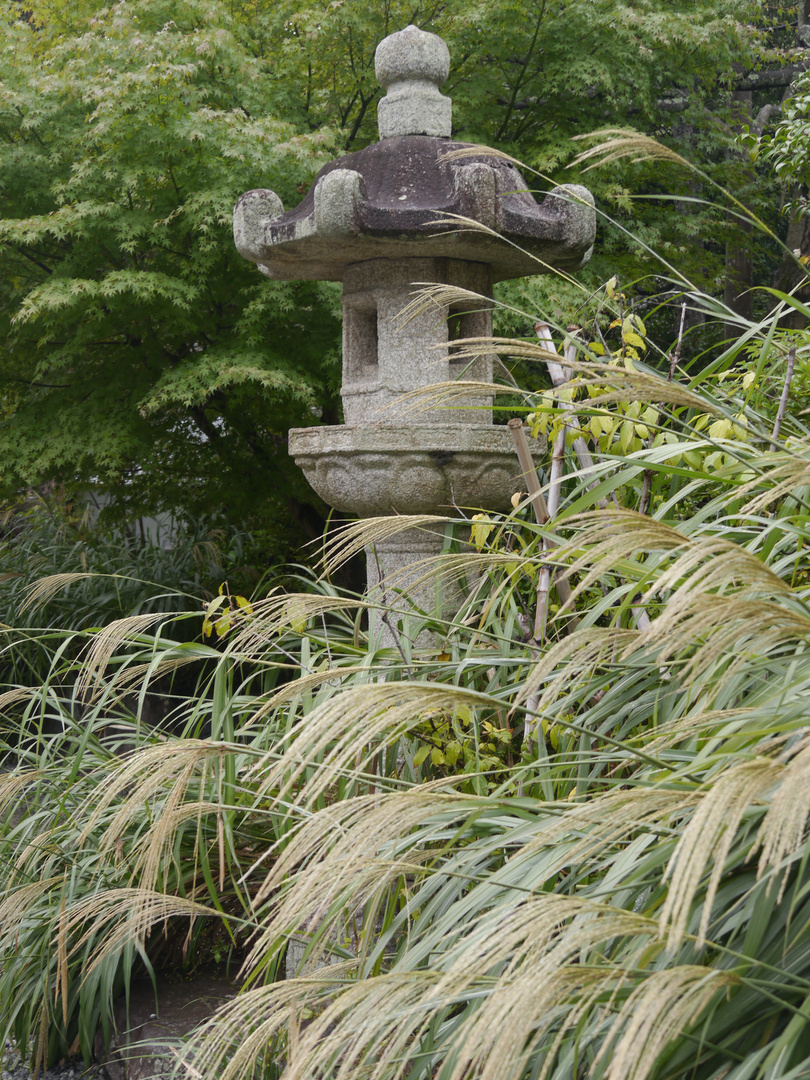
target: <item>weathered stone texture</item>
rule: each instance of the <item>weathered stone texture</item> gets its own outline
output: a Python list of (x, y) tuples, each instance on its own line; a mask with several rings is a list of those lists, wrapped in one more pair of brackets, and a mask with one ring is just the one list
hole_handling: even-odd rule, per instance
[[(447, 259), (407, 259), (403, 260), (372, 260), (347, 267), (344, 279), (343, 366), (342, 399), (346, 424), (391, 423), (401, 414), (408, 423), (424, 424), (431, 421), (482, 424), (491, 423), (491, 401), (480, 397), (465, 401), (465, 409), (414, 411), (413, 406), (400, 400), (404, 393), (454, 378), (462, 367), (467, 381), (492, 382), (492, 356), (482, 350), (476, 358), (454, 363), (449, 333), (457, 330), (455, 337), (484, 337), (492, 334), (490, 273), (488, 265)], [(418, 293), (419, 283), (445, 282), (476, 295), (449, 305), (434, 304), (403, 315)], [(448, 320), (451, 311), (457, 318)]]
[(378, 104), (378, 124), (381, 139), (407, 135), (423, 135), (449, 138), (452, 126), (452, 107), (450, 99), (442, 95), (438, 88), (448, 79), (450, 63), (449, 50), (442, 39), (412, 25), (380, 42), (375, 55), (375, 72), (379, 83), (387, 92)]
[[(377, 76), (386, 93), (378, 107), (381, 141), (325, 165), (299, 206), (285, 212), (272, 192), (258, 190), (244, 194), (235, 208), (234, 232), (240, 252), (271, 278), (342, 280), (344, 313), (342, 398), (345, 426), (291, 430), (289, 450), (323, 500), (341, 511), (362, 516), (449, 513), (458, 507), (481, 507), (504, 512), (523, 479), (507, 429), (492, 425), (492, 356), (485, 343), (464, 347), (453, 343), (461, 339), (488, 338), (492, 330), (492, 286), (496, 281), (580, 266), (589, 258), (595, 234), (595, 208), (588, 189), (571, 184), (553, 189), (538, 203), (511, 161), (489, 149), (451, 141), (451, 102), (439, 91), (449, 72), (448, 48), (441, 39), (412, 25), (380, 42), (376, 55)], [(441, 550), (443, 530), (410, 530), (368, 553), (369, 594), (380, 597), (397, 588), (410, 587), (415, 607), (446, 614), (458, 598), (452, 591), (437, 601), (434, 584), (417, 583), (421, 571), (406, 568)], [(411, 397), (431, 386), (460, 380), (472, 384), (464, 402), (443, 407), (440, 398)], [(393, 648), (397, 635), (373, 616), (370, 635)], [(433, 283), (445, 289), (413, 303), (416, 293)]]
[(524, 484), (509, 432), (505, 427), (434, 423), (430, 425), (376, 425), (299, 428), (290, 432), (289, 450), (323, 500), (341, 511), (363, 517), (391, 514), (455, 513), (454, 507), (485, 507), (498, 512), (509, 511), (511, 495)]

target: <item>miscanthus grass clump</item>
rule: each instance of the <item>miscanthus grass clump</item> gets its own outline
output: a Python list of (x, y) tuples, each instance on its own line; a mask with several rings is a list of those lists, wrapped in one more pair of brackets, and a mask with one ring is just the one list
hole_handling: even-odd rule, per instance
[[(98, 1027), (109, 1033), (112, 1002), (134, 973), (229, 959), (242, 970), (243, 990), (199, 1031), (178, 1069), (196, 1078), (491, 1080), (799, 1077), (810, 1069), (810, 845), (810, 573), (810, 435), (800, 414), (810, 338), (780, 330), (778, 308), (693, 372), (682, 333), (659, 355), (627, 293), (611, 280), (568, 340), (540, 323), (535, 339), (488, 341), (487, 348), (548, 373), (546, 389), (527, 395), (511, 387), (516, 445), (528, 429), (548, 446), (511, 514), (381, 519), (348, 525), (326, 549), (326, 569), (403, 528), (447, 527), (445, 552), (420, 571), (464, 597), (452, 618), (414, 609), (389, 581), (383, 610), (398, 647), (382, 652), (369, 635), (369, 613), (381, 600), (341, 594), (325, 577), (249, 598), (228, 589), (186, 612), (135, 612), (100, 629), (66, 632), (43, 684), (10, 686), (1, 698), (6, 736), (0, 856), (0, 1033), (43, 1063), (70, 1052), (89, 1053)], [(139, 707), (152, 687), (170, 702), (159, 724), (145, 725)], [(307, 947), (298, 976), (284, 964), (293, 940)], [(458, 383), (432, 391), (445, 401), (482, 390)], [(684, 290), (687, 305), (711, 307), (715, 302)]]

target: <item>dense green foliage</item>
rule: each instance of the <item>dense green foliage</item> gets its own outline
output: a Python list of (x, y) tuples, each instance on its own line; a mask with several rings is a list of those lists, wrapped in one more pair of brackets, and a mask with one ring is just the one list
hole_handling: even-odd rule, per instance
[(282, 446), (290, 421), (308, 422), (311, 408), (328, 401), (336, 325), (333, 297), (312, 286), (265, 282), (237, 255), (229, 235), (236, 195), (262, 181), (272, 182), (289, 202), (325, 159), (328, 137), (299, 135), (267, 108), (264, 65), (253, 56), (239, 27), (225, 12), (192, 3), (119, 5), (90, 18), (87, 8), (12, 21), (20, 6), (10, 3), (0, 24), (3, 37), (2, 125), (4, 137), (0, 166), (2, 258), (0, 320), (4, 420), (0, 453), (5, 490), (54, 478), (69, 482), (98, 478), (133, 512), (166, 508), (193, 514), (225, 507), (232, 517), (283, 515), (295, 483)]
[[(37, 0), (25, 6), (5, 0), (0, 29), (0, 489), (6, 498), (47, 481), (102, 486), (123, 516), (167, 508), (196, 517), (216, 506), (235, 521), (292, 522), (310, 538), (318, 533), (320, 506), (286, 456), (285, 433), (290, 425), (338, 419), (338, 319), (335, 287), (266, 281), (235, 253), (230, 235), (231, 208), (243, 190), (269, 185), (292, 207), (322, 164), (340, 148), (355, 149), (377, 136), (373, 50), (384, 35), (411, 21), (445, 35), (454, 62), (446, 90), (454, 99), (455, 135), (505, 148), (556, 180), (575, 178), (566, 168), (576, 149), (570, 138), (606, 124), (657, 132), (728, 177), (735, 110), (729, 85), (737, 67), (782, 62), (774, 39), (751, 28), (777, 16), (774, 5), (751, 0), (627, 3), (585, 0), (423, 4), (318, 3), (305, 8), (276, 0), (228, 6), (219, 0), (133, 0), (100, 9), (94, 1)], [(685, 270), (704, 286), (722, 272), (725, 238), (734, 232), (720, 209), (633, 203), (632, 192), (667, 189), (699, 194), (664, 165), (655, 172), (633, 166), (596, 181), (597, 190), (643, 240), (680, 256)], [(609, 231), (599, 238), (611, 268), (594, 265), (595, 281), (619, 269), (623, 280), (638, 276), (640, 248), (628, 249), (623, 234)], [(567, 293), (558, 306), (561, 319), (573, 314)], [(764, 193), (747, 178), (751, 201)]]

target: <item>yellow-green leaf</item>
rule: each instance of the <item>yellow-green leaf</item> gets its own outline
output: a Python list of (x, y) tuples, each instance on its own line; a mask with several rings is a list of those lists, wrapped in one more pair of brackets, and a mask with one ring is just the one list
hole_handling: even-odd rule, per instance
[(621, 425), (620, 436), (620, 445), (623, 452), (627, 453), (634, 435), (634, 426), (632, 422), (626, 419)]
[(727, 438), (732, 428), (731, 420), (723, 419), (719, 419), (710, 425), (708, 431), (709, 437), (715, 439), (722, 439)]
[(637, 349), (646, 349), (646, 345), (642, 338), (636, 333), (631, 331), (629, 332), (623, 332), (622, 337), (625, 344)]
[(223, 605), (227, 603), (227, 599), (228, 598), (221, 594), (206, 605), (205, 612), (206, 618), (211, 619), (214, 615)]
[(416, 752), (414, 756), (414, 766), (417, 767), (423, 763), (427, 757), (430, 751), (430, 747), (427, 745), (422, 745)]
[(489, 536), (495, 528), (486, 514), (479, 513), (473, 516), (470, 540), (474, 545), (480, 552), (486, 544)]

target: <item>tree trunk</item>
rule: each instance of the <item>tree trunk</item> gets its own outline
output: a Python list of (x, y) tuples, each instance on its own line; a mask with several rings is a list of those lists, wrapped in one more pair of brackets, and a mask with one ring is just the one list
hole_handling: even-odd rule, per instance
[[(774, 278), (774, 287), (785, 293), (792, 293), (795, 298), (806, 305), (810, 305), (810, 282), (803, 266), (798, 265), (796, 256), (810, 255), (810, 217), (793, 213), (790, 219), (785, 243), (788, 250), (784, 252), (780, 265)], [(804, 329), (808, 324), (808, 316), (792, 308), (789, 313), (782, 319), (780, 325), (788, 329)]]
[[(727, 240), (725, 260), (726, 275), (724, 289), (724, 300), (727, 307), (743, 319), (751, 320), (753, 313), (753, 280), (750, 248), (747, 240), (752, 228), (750, 222), (740, 222), (737, 217), (730, 216), (729, 221), (734, 227), (734, 234)], [(746, 125), (750, 126), (752, 115), (752, 91), (733, 91), (734, 112), (733, 129), (739, 133)], [(739, 327), (729, 323), (726, 328), (727, 335), (734, 337), (739, 336)], [(753, 180), (750, 170), (744, 170), (744, 176)]]

